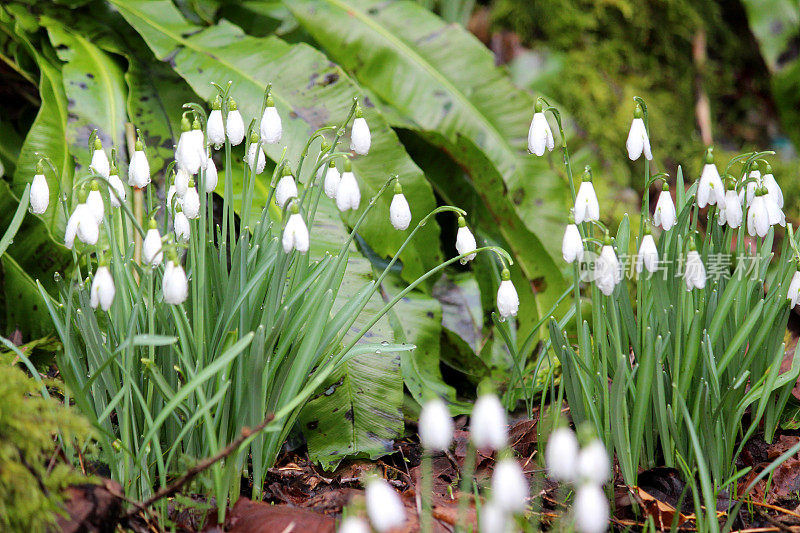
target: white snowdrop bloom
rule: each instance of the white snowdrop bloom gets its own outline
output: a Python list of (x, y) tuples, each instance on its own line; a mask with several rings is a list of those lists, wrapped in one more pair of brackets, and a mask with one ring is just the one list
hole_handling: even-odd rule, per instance
[(36, 174), (33, 179), (31, 184), (29, 196), (30, 205), (32, 213), (37, 214), (43, 214), (47, 209), (49, 204), (50, 194), (49, 187), (44, 172), (43, 163), (39, 161), (36, 168)]
[(562, 255), (565, 262), (570, 263), (577, 261), (579, 262), (583, 260), (584, 252), (583, 242), (576, 224), (571, 223), (567, 225), (562, 242)]
[(700, 289), (704, 289), (706, 282), (706, 272), (700, 255), (695, 249), (690, 249), (687, 255), (684, 267), (684, 278), (687, 290), (690, 291), (695, 288)]
[(530, 487), (518, 462), (513, 457), (499, 460), (495, 465), (492, 480), (492, 498), (495, 503), (508, 512), (513, 513), (524, 512), (530, 492)]
[(738, 195), (734, 189), (726, 190), (724, 208), (720, 216), (721, 223), (727, 223), (730, 228), (737, 228), (741, 225), (743, 217), (742, 205)]
[(324, 183), (324, 191), (327, 196), (332, 199), (336, 199), (336, 195), (341, 179), (341, 175), (333, 161), (331, 161), (325, 174)]
[(747, 215), (747, 229), (750, 236), (754, 236), (765, 237), (770, 227), (768, 207), (762, 190), (759, 188), (750, 206)]
[(578, 455), (577, 470), (579, 480), (583, 482), (588, 482), (601, 485), (608, 481), (611, 476), (611, 464), (605, 447), (599, 439), (595, 438), (587, 445), (582, 448)]
[(98, 136), (96, 137), (94, 143), (94, 148), (90, 165), (90, 168), (95, 171), (99, 175), (108, 178), (110, 169), (110, 166), (108, 158), (105, 152), (102, 148), (102, 143)]
[(109, 199), (111, 207), (120, 207), (121, 203), (126, 200), (127, 194), (123, 181), (121, 180), (115, 167), (114, 167), (108, 179), (110, 187), (109, 192)]
[(600, 256), (595, 264), (594, 280), (598, 288), (604, 295), (609, 296), (612, 294), (615, 288), (621, 281), (622, 275), (620, 263), (612, 246), (608, 243), (602, 247)]
[(260, 127), (260, 132), (262, 141), (267, 144), (276, 144), (280, 142), (282, 135), (282, 126), (281, 119), (274, 105), (273, 99), (270, 95), (267, 100), (267, 105), (264, 110), (261, 120)]
[(549, 124), (543, 111), (541, 101), (537, 100), (535, 107), (535, 112), (532, 119), (528, 134), (528, 151), (533, 154), (540, 156), (544, 155), (546, 149), (550, 151), (554, 150), (554, 138)]
[(577, 439), (574, 432), (569, 427), (559, 427), (554, 430), (549, 437), (545, 451), (545, 465), (549, 476), (556, 481), (571, 481), (575, 479), (577, 474), (577, 460), (579, 447)]
[(438, 398), (427, 401), (422, 407), (418, 424), (419, 434), (421, 443), (426, 450), (433, 451), (443, 451), (449, 448), (453, 438), (454, 425), (448, 409), (445, 403), (441, 399)]
[(361, 197), (359, 186), (354, 174), (351, 170), (349, 160), (345, 160), (345, 166), (336, 193), (336, 203), (339, 210), (343, 212), (349, 209), (357, 210), (359, 206)]
[(637, 105), (634, 114), (634, 118), (631, 124), (626, 144), (629, 157), (632, 160), (637, 160), (643, 153), (647, 160), (652, 160), (652, 155), (646, 127), (642, 118), (643, 114), (641, 108)]
[[(703, 208), (707, 205), (722, 205), (725, 201), (725, 189), (717, 169), (713, 163), (705, 163), (697, 188), (697, 197), (698, 207)], [(711, 157), (707, 156), (707, 162)]]
[(305, 222), (302, 216), (297, 212), (293, 212), (289, 217), (283, 232), (282, 241), (284, 251), (288, 253), (294, 249), (302, 253), (308, 252), (309, 246), (309, 233)]
[(591, 179), (591, 175), (588, 169), (584, 172), (583, 180), (576, 195), (575, 201), (574, 212), (575, 223), (579, 224), (585, 221), (595, 221), (599, 220), (599, 203)]
[(482, 505), (480, 509), (480, 533), (508, 533), (508, 513), (499, 505), (495, 501), (491, 500)]
[(341, 521), (339, 528), (338, 527), (337, 533), (370, 533), (370, 529), (369, 526), (365, 520), (359, 517), (350, 516)]
[(592, 483), (580, 485), (576, 491), (575, 498), (572, 511), (574, 515), (575, 527), (579, 533), (603, 533), (608, 529), (609, 511), (609, 503), (601, 487)]
[(503, 269), (501, 276), (501, 282), (498, 289), (497, 296), (497, 308), (502, 320), (511, 316), (516, 316), (519, 308), (519, 299), (518, 294), (510, 278), (510, 274), (507, 269)]
[(199, 154), (200, 162), (196, 172), (190, 172), (195, 175), (206, 164), (208, 152), (203, 131), (201, 127), (198, 119), (195, 119), (191, 133), (192, 135), (192, 146), (194, 151)]
[[(177, 190), (174, 184), (169, 187), (167, 192), (166, 199), (166, 205), (169, 212), (173, 214), (176, 206), (183, 207), (183, 198), (177, 194)], [(187, 190), (188, 188), (188, 181), (187, 183)]]
[(740, 201), (744, 206), (749, 207), (752, 203), (761, 184), (761, 174), (756, 163), (752, 163), (751, 170), (748, 175), (748, 180), (745, 188), (740, 191), (739, 195)]
[(225, 130), (219, 97), (216, 98), (214, 102), (212, 109), (208, 117), (206, 130), (209, 142), (218, 150), (225, 143)]
[(174, 182), (175, 190), (180, 198), (182, 198), (185, 196), (188, 189), (191, 176), (186, 170), (182, 168), (178, 168), (177, 173), (176, 171)]
[(188, 189), (183, 199), (183, 205), (182, 203), (183, 212), (188, 219), (196, 219), (199, 217), (200, 207), (200, 201), (199, 194), (195, 186), (194, 180), (190, 180)]
[(276, 187), (275, 194), (275, 200), (277, 205), (282, 208), (286, 205), (289, 200), (298, 196), (298, 190), (293, 177), (288, 170), (288, 167), (284, 167), (285, 169), (284, 174), (279, 181)]
[(184, 117), (182, 121), (182, 132), (179, 138), (175, 152), (175, 159), (179, 168), (192, 175), (196, 174), (199, 170), (203, 162), (203, 156), (204, 148), (201, 141), (198, 146), (198, 137), (191, 128), (188, 118)]
[(654, 273), (658, 267), (658, 251), (653, 236), (648, 232), (643, 236), (636, 259), (636, 264), (637, 272), (642, 272), (642, 268), (646, 268), (648, 272)]
[(151, 182), (151, 177), (149, 163), (146, 155), (143, 149), (143, 145), (141, 141), (137, 139), (135, 146), (135, 151), (131, 159), (128, 170), (128, 182), (130, 186), (138, 188), (143, 188)]
[(785, 227), (785, 215), (780, 207), (778, 206), (777, 201), (771, 193), (764, 187), (767, 192), (763, 195), (764, 203), (766, 207), (768, 215), (769, 224), (773, 226), (779, 224)]
[(152, 266), (156, 266), (162, 262), (163, 258), (162, 241), (161, 236), (153, 219), (150, 223), (150, 227), (147, 232), (142, 247), (142, 259), (144, 263)]
[(409, 204), (402, 191), (402, 187), (398, 179), (395, 184), (394, 196), (390, 205), (390, 221), (394, 228), (401, 231), (405, 230), (409, 227), (412, 217)]
[(239, 145), (244, 140), (245, 134), (245, 126), (240, 112), (236, 107), (235, 101), (231, 98), (229, 106), (229, 111), (227, 116), (226, 129), (227, 136), (233, 146)]
[(176, 305), (182, 304), (188, 296), (188, 281), (184, 270), (182, 266), (175, 258), (168, 260), (162, 282), (162, 290), (164, 302), (169, 304)]
[(216, 166), (212, 157), (208, 157), (204, 170), (205, 170), (205, 193), (212, 193), (215, 189), (218, 183), (218, 172)]
[[(258, 140), (257, 137), (254, 143), (252, 140), (248, 150), (248, 163), (251, 169), (251, 171), (257, 174), (261, 174), (264, 170), (266, 163), (266, 159), (264, 151), (258, 145)], [(256, 152), (258, 148), (258, 158), (256, 164)]]
[(112, 305), (116, 291), (113, 279), (107, 266), (100, 265), (95, 273), (90, 292), (90, 305), (94, 310), (99, 306), (104, 311), (108, 311)]
[(654, 225), (659, 226), (666, 232), (676, 224), (677, 218), (676, 209), (667, 185), (665, 183), (664, 188), (660, 194), (655, 207), (653, 218)]
[(769, 194), (772, 196), (779, 208), (784, 208), (784, 199), (782, 191), (771, 171), (771, 168), (768, 164), (762, 179), (762, 183), (767, 189)]
[(75, 209), (67, 222), (65, 234), (65, 245), (68, 249), (72, 249), (76, 235), (80, 241), (86, 244), (92, 245), (96, 244), (99, 236), (99, 226), (94, 214), (89, 206), (85, 203), (80, 203)]
[(476, 448), (483, 449), (500, 450), (506, 446), (508, 438), (507, 434), (506, 411), (495, 394), (483, 394), (476, 400), (471, 414), (470, 431), (472, 441)]
[(790, 309), (794, 308), (800, 300), (800, 271), (795, 271), (790, 283), (787, 295), (787, 297), (790, 301)]
[(191, 234), (191, 226), (189, 220), (182, 210), (177, 210), (173, 219), (173, 229), (178, 242), (188, 242)]
[(351, 132), (351, 150), (360, 155), (367, 155), (371, 145), (371, 134), (367, 122), (361, 115), (361, 111), (359, 107), (356, 114), (356, 117), (353, 124)]
[(366, 500), (367, 513), (374, 529), (380, 533), (386, 532), (392, 529), (402, 526), (406, 521), (406, 515), (404, 506), (399, 496), (386, 481), (380, 478), (372, 478), (367, 483), (365, 492)]
[[(463, 216), (458, 216), (458, 227), (455, 246), (459, 256), (470, 252), (474, 252), (477, 248), (476, 240), (474, 236), (467, 226), (466, 221)], [(476, 257), (476, 253), (472, 253), (460, 260), (461, 264), (465, 264)]]
[(103, 199), (96, 182), (93, 182), (89, 193), (86, 202), (98, 225), (101, 223), (104, 215), (104, 204)]

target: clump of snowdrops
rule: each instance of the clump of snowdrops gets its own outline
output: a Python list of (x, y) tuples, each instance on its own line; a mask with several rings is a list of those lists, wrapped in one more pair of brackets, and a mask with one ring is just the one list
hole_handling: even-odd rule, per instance
[[(236, 452), (211, 466), (208, 490), (216, 499), (222, 522), (227, 501), (237, 498), (243, 476), (252, 482), (252, 497), (259, 497), (267, 468), (271, 467), (301, 408), (334, 370), (354, 356), (371, 352), (387, 354), (414, 348), (410, 345), (361, 343), (363, 335), (409, 291), (453, 262), (470, 260), (478, 253), (491, 250), (504, 266), (512, 262), (503, 249), (477, 246), (466, 226), (458, 244), (458, 255), (428, 271), (397, 294), (354, 335), (348, 332), (416, 232), (436, 213), (451, 211), (463, 220), (464, 210), (442, 205), (411, 227), (411, 213), (399, 179), (390, 176), (374, 197), (363, 203), (351, 157), (368, 157), (372, 135), (356, 99), (343, 123), (321, 128), (311, 135), (296, 162), (280, 157), (271, 176), (260, 177), (267, 166), (263, 146), (282, 142), (282, 122), (269, 87), (265, 93), (260, 118), (246, 127), (229, 85), (220, 87), (209, 114), (198, 104), (186, 104), (174, 161), (165, 173), (165, 201), (161, 202), (151, 176), (144, 139), (134, 141), (125, 182), (115, 149), (110, 159), (99, 137), (89, 138), (92, 165), (60, 199), (67, 219), (65, 243), (73, 252), (74, 269), (59, 279), (60, 293), (55, 301), (40, 287), (64, 348), (56, 357), (71, 401), (98, 428), (101, 458), (130, 496), (142, 500), (167, 483), (182, 457), (197, 458), (217, 455), (247, 427), (266, 426), (262, 431), (250, 434)], [(394, 194), (387, 223), (409, 234), (380, 277), (351, 295), (339, 292), (353, 240), (375, 201), (391, 187)], [(342, 210), (362, 211), (338, 253), (309, 257), (315, 213), (324, 193)], [(236, 226), (232, 197), (241, 195), (241, 213), (249, 214), (254, 201), (254, 183), (260, 179), (268, 183), (270, 193), (258, 219), (243, 220), (240, 231)], [(44, 157), (31, 186), (32, 211), (40, 215), (50, 207)], [(242, 190), (234, 190), (231, 147), (245, 142)], [(503, 314), (517, 313), (516, 292), (506, 284), (497, 298)], [(221, 223), (215, 222), (212, 192), (220, 189), (217, 176), (222, 176), (223, 201)], [(349, 152), (338, 147), (351, 122)], [(222, 150), (223, 169), (218, 173), (214, 150)], [(147, 209), (141, 217), (130, 208), (139, 202)]]

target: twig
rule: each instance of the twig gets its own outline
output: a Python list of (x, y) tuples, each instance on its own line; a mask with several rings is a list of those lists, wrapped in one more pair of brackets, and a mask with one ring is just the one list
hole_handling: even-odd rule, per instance
[(800, 519), (800, 514), (790, 510), (774, 505), (763, 502), (759, 502), (750, 500), (748, 504), (766, 508), (780, 512), (791, 516)]

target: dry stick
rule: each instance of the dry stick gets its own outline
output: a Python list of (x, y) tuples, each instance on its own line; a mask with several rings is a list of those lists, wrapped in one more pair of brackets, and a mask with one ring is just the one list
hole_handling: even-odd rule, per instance
[[(137, 187), (133, 187), (133, 199), (134, 203), (133, 207), (134, 215), (137, 220), (142, 227), (146, 227), (143, 218), (143, 190)], [(131, 161), (135, 152), (136, 133), (134, 125), (127, 121), (125, 125), (126, 133), (126, 140), (128, 148), (129, 158), (129, 162)], [(136, 231), (134, 231), (134, 262), (141, 265), (142, 236)], [(138, 283), (138, 272), (134, 269), (134, 275)]]
[(252, 429), (247, 427), (243, 427), (239, 436), (216, 455), (204, 459), (188, 469), (186, 473), (167, 486), (160, 489), (150, 497), (144, 501), (139, 503), (134, 503), (135, 509), (133, 509), (123, 516), (123, 519), (128, 519), (134, 516), (140, 511), (144, 511), (158, 500), (169, 496), (177, 492), (197, 475), (210, 467), (217, 462), (227, 457), (237, 450), (240, 445), (248, 438), (252, 435), (261, 431), (274, 419), (274, 415), (270, 414), (257, 426)]

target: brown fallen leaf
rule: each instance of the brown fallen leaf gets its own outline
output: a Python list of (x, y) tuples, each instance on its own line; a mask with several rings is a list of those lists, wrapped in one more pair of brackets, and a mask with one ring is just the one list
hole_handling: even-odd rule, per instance
[(230, 533), (303, 533), (307, 532), (334, 533), (335, 529), (335, 519), (331, 516), (324, 515), (309, 509), (293, 507), (288, 505), (272, 505), (243, 498), (238, 500), (234, 507), (229, 513), (226, 523), (226, 530)]
[(68, 498), (64, 505), (69, 516), (59, 516), (57, 523), (58, 530), (67, 533), (90, 532), (113, 532), (122, 514), (123, 505), (121, 497), (122, 487), (115, 481), (104, 479), (101, 484), (89, 484), (72, 486), (67, 489)]
[(680, 526), (690, 519), (691, 515), (685, 515), (679, 512), (671, 505), (665, 502), (659, 500), (640, 487), (633, 487), (631, 490), (635, 491), (635, 495), (640, 505), (646, 514), (653, 517), (657, 527), (662, 530), (669, 529), (677, 516), (677, 525)]

